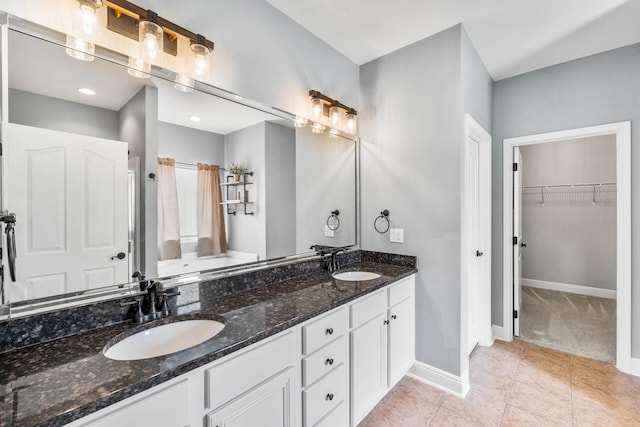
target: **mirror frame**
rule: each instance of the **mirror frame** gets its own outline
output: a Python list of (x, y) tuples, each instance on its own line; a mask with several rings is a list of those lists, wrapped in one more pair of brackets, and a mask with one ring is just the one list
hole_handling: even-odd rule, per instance
[[(141, 294), (137, 281), (95, 289), (17, 302), (6, 302), (4, 280), (0, 292), (2, 299), (0, 306), (0, 320), (16, 318), (104, 301), (119, 299)], [(8, 35), (10, 30), (65, 48), (65, 35), (57, 31), (9, 14), (0, 10), (0, 119), (1, 123), (0, 136), (4, 133), (4, 128), (8, 120), (8, 68), (9, 56)], [(246, 263), (199, 272), (187, 273), (180, 275), (149, 278), (160, 281), (164, 287), (169, 288), (181, 285), (214, 280), (278, 266), (293, 264), (303, 261), (322, 258), (315, 251), (309, 251), (288, 256)], [(293, 123), (298, 116), (280, 108), (267, 106), (259, 102), (246, 98), (224, 89), (195, 80), (194, 90), (247, 107), (264, 112)], [(360, 250), (361, 227), (360, 156), (360, 139), (357, 135), (349, 135), (341, 131), (339, 137), (354, 143), (355, 171), (354, 183), (355, 187), (355, 243), (346, 247), (352, 250)], [(95, 57), (121, 67), (127, 70), (127, 59), (124, 55), (96, 45)], [(176, 72), (152, 65), (151, 76), (171, 82)], [(2, 205), (2, 188), (0, 185), (0, 213), (6, 208)], [(6, 248), (4, 242), (0, 240), (0, 248), (6, 256)], [(309, 127), (315, 122), (307, 118)]]

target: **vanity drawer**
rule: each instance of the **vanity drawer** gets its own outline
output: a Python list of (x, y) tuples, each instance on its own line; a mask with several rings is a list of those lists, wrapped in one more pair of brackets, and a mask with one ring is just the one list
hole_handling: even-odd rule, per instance
[(386, 290), (383, 289), (351, 305), (351, 327), (355, 328), (382, 313), (385, 313), (387, 308), (387, 295)]
[(295, 333), (293, 329), (273, 339), (244, 353), (219, 364), (215, 364), (205, 370), (205, 395), (206, 409), (215, 409), (230, 400), (250, 389), (261, 382), (271, 377), (287, 368), (296, 364), (296, 357), (295, 353), (296, 343)]
[(343, 401), (347, 401), (349, 397), (349, 374), (347, 365), (343, 364), (321, 380), (308, 389), (303, 392), (303, 397), (304, 413), (303, 415), (305, 427), (311, 427)]
[(328, 415), (313, 427), (332, 427), (349, 426), (349, 403), (346, 399), (341, 403)]
[(348, 330), (348, 316), (347, 307), (342, 307), (302, 327), (303, 354), (307, 355), (311, 353), (340, 336), (346, 334)]
[(349, 353), (349, 344), (346, 334), (338, 339), (316, 351), (315, 353), (303, 359), (302, 363), (303, 367), (303, 386), (307, 387), (312, 384), (324, 375), (340, 365), (348, 363)]
[(392, 285), (388, 288), (389, 296), (389, 306), (393, 306), (402, 301), (414, 295), (415, 291), (415, 280), (414, 276), (413, 276), (403, 279)]

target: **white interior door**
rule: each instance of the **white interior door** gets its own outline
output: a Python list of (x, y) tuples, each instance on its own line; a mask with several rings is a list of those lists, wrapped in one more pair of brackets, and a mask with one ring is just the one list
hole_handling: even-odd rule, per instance
[(520, 326), (519, 324), (522, 299), (521, 281), (522, 275), (522, 247), (521, 243), (522, 235), (522, 156), (519, 147), (514, 147), (514, 162), (513, 187), (513, 234), (514, 238), (513, 253), (513, 299), (514, 315), (513, 324), (515, 337), (520, 335)]
[[(127, 143), (13, 124), (8, 124), (4, 146), (6, 158), (11, 160), (5, 165), (6, 174), (3, 181), (7, 209), (16, 214), (16, 283), (10, 283), (10, 301), (38, 298), (128, 282), (127, 156)], [(114, 258), (119, 252), (123, 258)]]
[(468, 181), (467, 185), (468, 191), (469, 217), (468, 238), (469, 246), (467, 276), (468, 325), (467, 330), (467, 353), (470, 354), (478, 343), (480, 339), (481, 315), (480, 317), (481, 309), (480, 305), (482, 300), (480, 293), (480, 286), (481, 282), (480, 271), (480, 260), (483, 254), (480, 248), (480, 211), (479, 198), (480, 190), (479, 143), (473, 137), (469, 137), (467, 141), (468, 147), (468, 162), (467, 167), (468, 175)]

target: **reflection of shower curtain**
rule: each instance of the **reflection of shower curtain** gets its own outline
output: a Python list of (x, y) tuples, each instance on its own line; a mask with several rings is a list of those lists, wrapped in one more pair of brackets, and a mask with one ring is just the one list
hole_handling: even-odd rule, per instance
[(218, 255), (226, 252), (226, 240), (221, 191), (220, 185), (219, 166), (197, 163), (197, 222), (198, 244), (198, 256)]
[(175, 160), (170, 158), (159, 158), (158, 161), (157, 185), (158, 189), (158, 260), (181, 259), (180, 236), (180, 230), (177, 189), (175, 170)]

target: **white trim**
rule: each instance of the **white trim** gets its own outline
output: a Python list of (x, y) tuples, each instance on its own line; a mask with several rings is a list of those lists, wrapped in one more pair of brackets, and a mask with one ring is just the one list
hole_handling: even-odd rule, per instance
[(511, 342), (513, 340), (511, 335), (509, 335), (509, 333), (505, 327), (496, 325), (492, 325), (494, 340), (499, 340), (507, 342)]
[(578, 285), (553, 282), (530, 279), (522, 278), (522, 285), (534, 288), (544, 289), (563, 292), (611, 299), (616, 299), (616, 290), (605, 289)]
[(413, 366), (409, 369), (408, 375), (421, 381), (427, 384), (462, 398), (466, 396), (469, 390), (469, 375), (467, 369), (462, 376), (456, 376), (450, 373), (422, 362), (416, 361)]
[(631, 358), (631, 362), (630, 364), (631, 368), (629, 373), (632, 375), (640, 377), (640, 359), (638, 358)]
[[(491, 345), (493, 338), (493, 334), (491, 326), (491, 245), (492, 235), (491, 230), (492, 224), (491, 215), (492, 179), (491, 174), (492, 166), (492, 137), (468, 114), (464, 114), (464, 135), (462, 160), (461, 220), (461, 249), (460, 253), (461, 271), (461, 289), (460, 316), (461, 323), (460, 350), (460, 371), (468, 373), (469, 365), (468, 350), (468, 313), (469, 309), (468, 292), (468, 265), (471, 254), (480, 249), (484, 254), (481, 259), (479, 273), (480, 279), (479, 283), (482, 300), (473, 302), (478, 304), (480, 321), (479, 334), (479, 344), (485, 346)], [(469, 234), (471, 217), (468, 184), (470, 178), (467, 167), (469, 160), (469, 138), (478, 143), (479, 184), (479, 248), (470, 248), (470, 238)]]
[(616, 365), (619, 370), (626, 373), (631, 372), (631, 137), (631, 121), (621, 122), (555, 132), (505, 139), (503, 143), (503, 328), (511, 339), (513, 334), (512, 310), (513, 306), (512, 271), (512, 205), (513, 201), (512, 188), (513, 173), (512, 168), (512, 152), (514, 147), (533, 144), (612, 134), (616, 136), (617, 228), (617, 281), (616, 285), (617, 295), (617, 350)]

